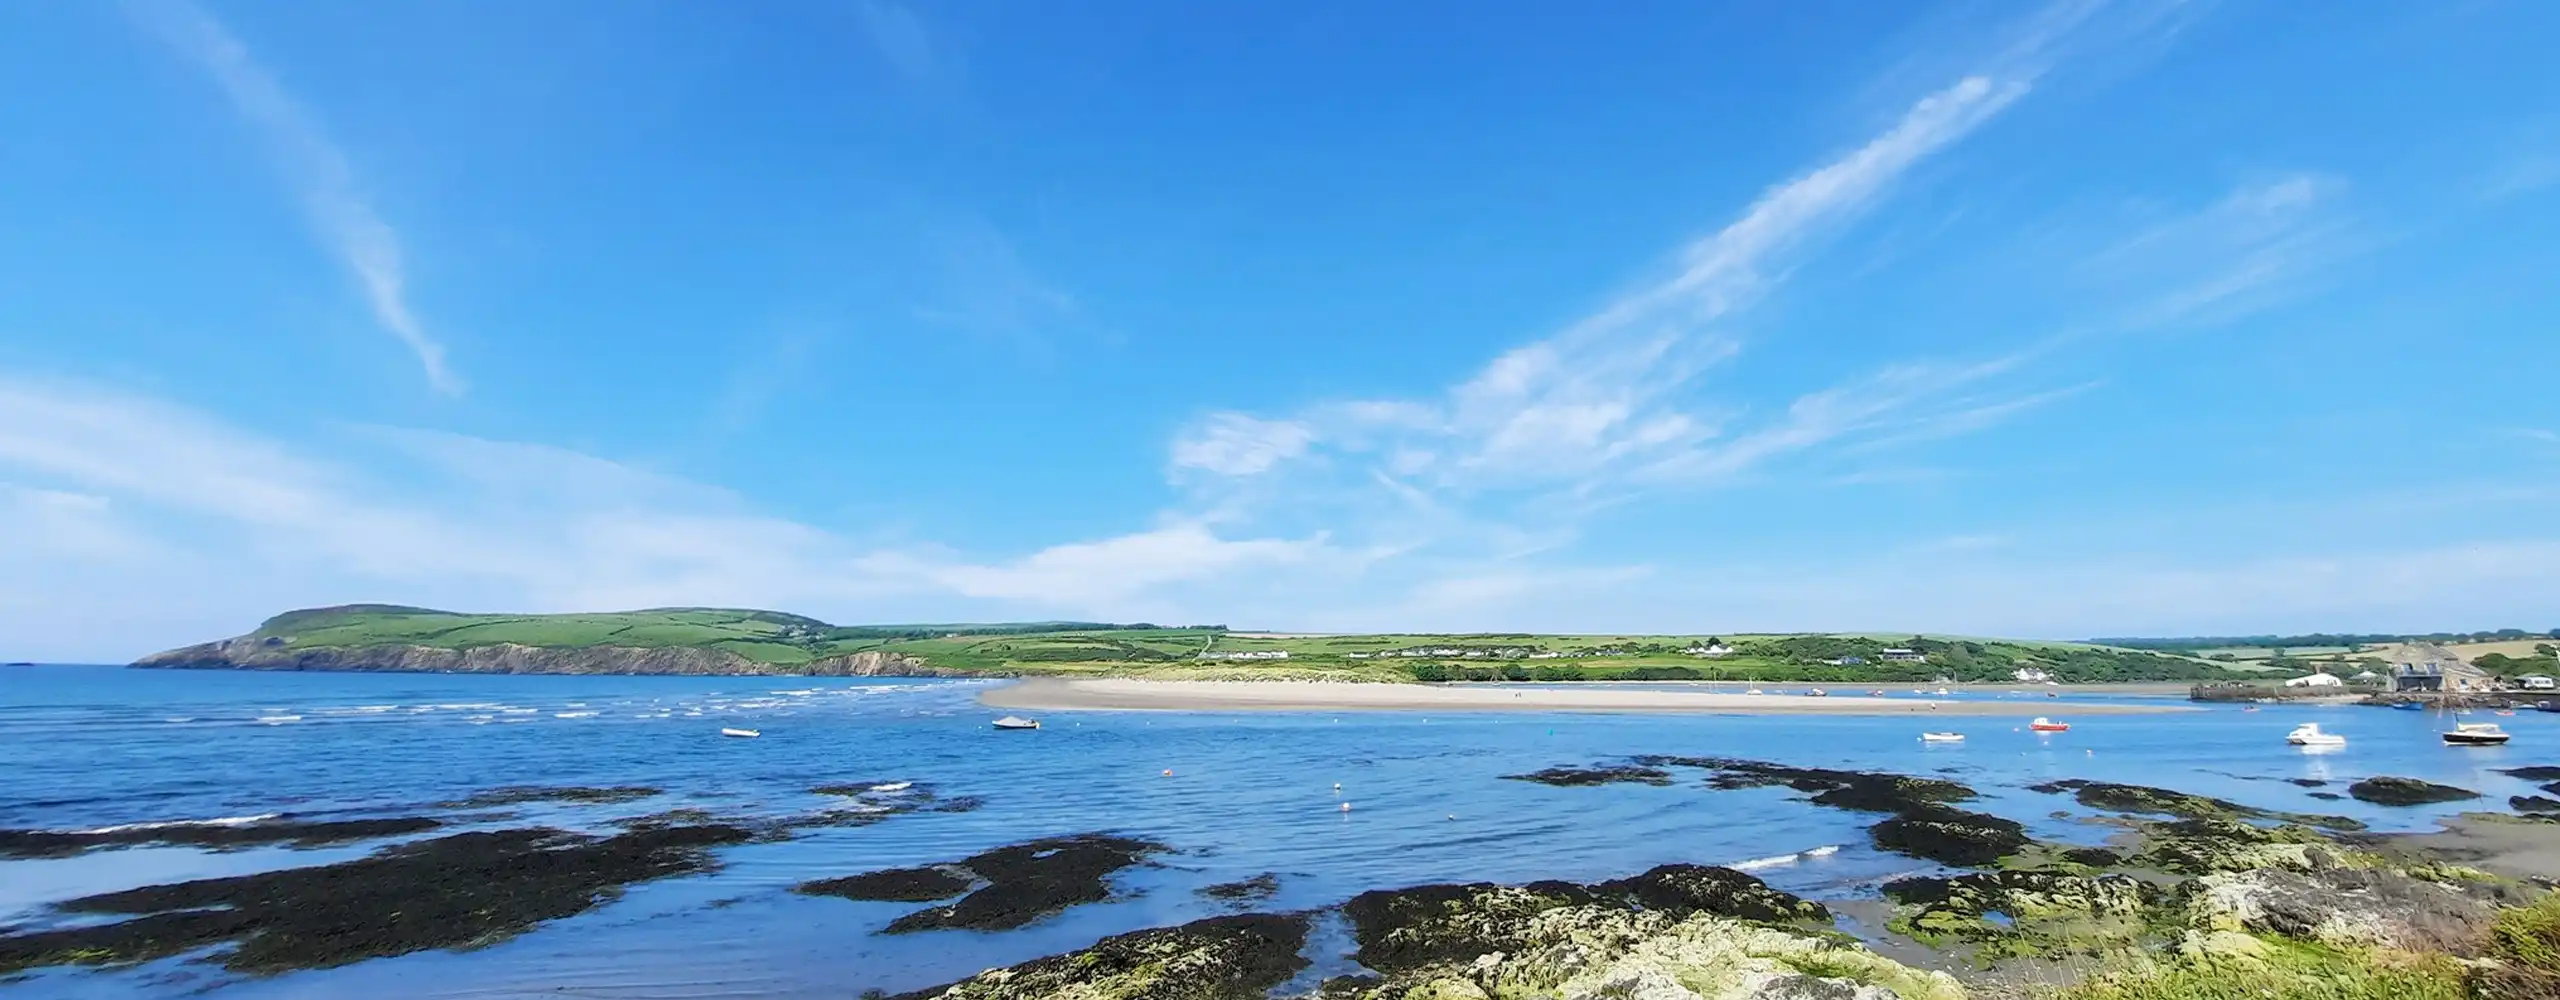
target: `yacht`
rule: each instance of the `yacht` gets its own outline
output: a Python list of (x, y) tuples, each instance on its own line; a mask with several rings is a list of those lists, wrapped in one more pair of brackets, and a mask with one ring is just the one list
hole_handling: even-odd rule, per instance
[(2457, 723), (2456, 729), (2440, 734), (2447, 745), (2462, 746), (2497, 746), (2506, 744), (2512, 738), (2496, 723)]
[(2286, 738), (2288, 743), (2295, 746), (2318, 747), (2344, 746), (2347, 742), (2345, 737), (2335, 734), (2323, 732), (2317, 723), (2305, 723), (2291, 731)]
[(993, 724), (994, 728), (1002, 730), (1035, 730), (1040, 728), (1040, 724), (1036, 721), (1012, 716), (1007, 716), (996, 720)]

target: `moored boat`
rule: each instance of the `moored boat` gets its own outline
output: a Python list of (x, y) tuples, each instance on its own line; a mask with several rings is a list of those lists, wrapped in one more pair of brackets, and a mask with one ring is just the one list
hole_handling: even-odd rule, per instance
[(2066, 723), (2052, 721), (2044, 717), (2037, 717), (2028, 725), (2030, 730), (2041, 732), (2059, 732), (2069, 730), (2070, 726)]
[(2335, 734), (2322, 732), (2317, 723), (2304, 723), (2287, 735), (2287, 741), (2290, 745), (2312, 747), (2330, 747), (2346, 745), (2347, 741), (2345, 737)]
[(724, 737), (743, 738), (755, 738), (760, 737), (760, 731), (755, 729), (735, 728), (722, 728), (719, 733)]
[(2422, 711), (2426, 708), (2423, 703), (2415, 701), (2406, 701), (2393, 704), (2392, 707), (2397, 710), (2410, 711)]
[(1007, 716), (996, 720), (993, 724), (994, 728), (1002, 730), (1035, 730), (1040, 728), (1040, 724), (1036, 721), (1012, 716)]
[(1924, 732), (1920, 737), (1923, 742), (1942, 743), (1962, 742), (1965, 738), (1963, 734), (1950, 732)]
[(2458, 723), (2455, 729), (2441, 734), (2442, 739), (2447, 745), (2462, 746), (2496, 746), (2506, 744), (2512, 737), (2495, 723)]

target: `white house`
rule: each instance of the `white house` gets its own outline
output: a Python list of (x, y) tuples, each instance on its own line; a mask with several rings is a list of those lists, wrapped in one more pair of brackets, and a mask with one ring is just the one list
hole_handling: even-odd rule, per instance
[(2526, 675), (2517, 678), (2518, 686), (2526, 690), (2551, 690), (2560, 689), (2560, 681), (2556, 681), (2553, 677), (2541, 675)]
[(1693, 645), (1682, 651), (1689, 655), (1710, 658), (1720, 658), (1728, 656), (1734, 652), (1732, 648), (1720, 643)]
[(2324, 672), (2315, 672), (2309, 675), (2285, 680), (2284, 685), (2288, 687), (2334, 687), (2341, 686), (2345, 683), (2339, 678)]
[(2044, 670), (2034, 667), (2021, 667), (2013, 672), (2013, 678), (2018, 681), (2026, 683), (2042, 683), (2050, 680), (2050, 675)]
[(1926, 655), (1915, 650), (1906, 648), (1887, 648), (1880, 651), (1879, 657), (1886, 662), (1905, 663), (1925, 662)]

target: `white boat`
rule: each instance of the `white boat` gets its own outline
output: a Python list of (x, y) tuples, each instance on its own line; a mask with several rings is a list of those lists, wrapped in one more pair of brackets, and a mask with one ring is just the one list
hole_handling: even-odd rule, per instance
[(2455, 730), (2441, 733), (2442, 740), (2448, 745), (2463, 746), (2494, 746), (2506, 744), (2511, 737), (2496, 723), (2457, 723)]
[(993, 724), (994, 728), (1005, 730), (1035, 730), (1041, 727), (1037, 721), (1010, 716), (997, 719)]
[(2347, 741), (2345, 737), (2335, 734), (2322, 732), (2317, 723), (2305, 723), (2291, 731), (2286, 738), (2288, 743), (2295, 746), (2318, 747), (2334, 747), (2346, 745)]
[(720, 732), (722, 736), (740, 738), (756, 738), (760, 736), (760, 731), (752, 729), (738, 728), (723, 728)]
[(1924, 732), (1921, 736), (1922, 742), (1936, 742), (1943, 743), (1962, 742), (1965, 738), (1963, 734), (1951, 732)]
[(1934, 694), (1938, 696), (1946, 696), (1950, 694), (1950, 691), (1944, 687), (1940, 687), (1935, 690)]

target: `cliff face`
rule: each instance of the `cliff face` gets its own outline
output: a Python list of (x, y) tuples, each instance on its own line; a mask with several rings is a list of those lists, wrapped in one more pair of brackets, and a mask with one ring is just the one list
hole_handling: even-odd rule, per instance
[(243, 637), (165, 651), (139, 660), (133, 666), (148, 668), (554, 674), (901, 676), (989, 676), (989, 672), (933, 667), (916, 657), (873, 650), (794, 665), (763, 664), (723, 650), (694, 647), (633, 647), (601, 646), (565, 648), (502, 644), (455, 649), (405, 645), (288, 649), (280, 639)]

